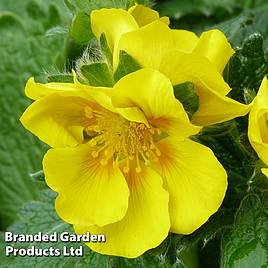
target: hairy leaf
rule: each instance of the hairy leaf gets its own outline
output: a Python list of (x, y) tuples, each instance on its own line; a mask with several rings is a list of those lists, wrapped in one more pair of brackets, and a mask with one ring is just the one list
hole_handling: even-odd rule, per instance
[(86, 65), (83, 65), (81, 68), (81, 72), (83, 75), (88, 81), (91, 86), (95, 86), (112, 87), (114, 83), (112, 75), (110, 70), (107, 64), (105, 63), (98, 62), (90, 64)]
[(221, 268), (236, 268), (240, 267), (247, 268), (256, 267), (265, 268), (268, 264), (268, 224), (267, 226), (268, 218), (268, 191), (263, 191), (260, 195), (252, 194), (249, 195), (243, 200), (237, 213), (234, 225), (230, 231), (226, 231), (222, 241), (222, 247)]

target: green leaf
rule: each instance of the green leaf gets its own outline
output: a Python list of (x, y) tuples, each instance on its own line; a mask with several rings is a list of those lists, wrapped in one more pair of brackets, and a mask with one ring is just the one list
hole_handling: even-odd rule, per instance
[(185, 83), (177, 85), (174, 86), (174, 93), (176, 98), (183, 104), (184, 108), (189, 115), (190, 117), (198, 110), (199, 104), (199, 97), (196, 95), (193, 83), (189, 82), (185, 82)]
[(119, 56), (119, 63), (117, 68), (114, 74), (114, 78), (116, 82), (117, 81), (121, 79), (124, 76), (128, 74), (136, 71), (142, 68), (141, 67), (127, 52), (121, 50)]
[(73, 77), (71, 74), (51, 74), (47, 75), (47, 78), (48, 82), (53, 82), (68, 83), (72, 83), (74, 82)]
[[(54, 267), (96, 267), (119, 268), (185, 268), (181, 261), (173, 256), (175, 260), (171, 263), (166, 253), (156, 255), (152, 252), (156, 249), (147, 252), (142, 256), (135, 259), (130, 259), (119, 257), (101, 255), (92, 251), (87, 247), (78, 242), (63, 242), (59, 241), (55, 243), (51, 242), (21, 243), (11, 243), (16, 248), (28, 248), (32, 246), (42, 249), (52, 247), (62, 249), (64, 246), (77, 248), (82, 245), (84, 250), (84, 257), (66, 257), (62, 256), (54, 257), (23, 257), (15, 256), (4, 257), (4, 247), (10, 244), (3, 241), (3, 233), (0, 233), (0, 268), (16, 268), (27, 267), (31, 268)], [(8, 231), (17, 234), (35, 234), (39, 232), (46, 234), (66, 232), (73, 234), (72, 226), (64, 222), (56, 215), (54, 207), (54, 202), (56, 195), (52, 190), (43, 190), (39, 200), (30, 202), (23, 206), (19, 214), (19, 221), (8, 228)]]
[[(58, 216), (56, 215), (54, 207), (54, 201), (56, 194), (50, 190), (44, 190), (41, 194), (40, 200), (27, 203), (22, 209), (19, 214), (19, 221), (8, 228), (8, 231), (17, 234), (35, 234), (39, 232), (46, 234), (66, 232), (73, 234), (73, 229), (70, 225), (60, 220)], [(87, 247), (83, 245), (84, 252), (85, 254), (83, 258), (79, 257), (66, 257), (62, 256), (54, 257), (27, 257), (29, 256), (24, 257), (16, 256), (5, 257), (1, 253), (0, 260), (0, 267), (2, 268), (6, 267), (10, 268), (31, 267), (35, 268), (42, 267), (107, 267), (108, 257), (91, 252)], [(59, 242), (23, 243), (11, 243), (16, 248), (28, 248), (32, 246), (42, 249), (51, 247), (58, 248), (62, 250), (63, 246), (78, 248), (81, 244), (80, 243), (70, 242), (70, 243), (58, 241)], [(10, 243), (4, 243), (2, 249)]]
[(104, 57), (105, 57), (109, 65), (112, 66), (113, 62), (113, 56), (111, 51), (108, 45), (107, 40), (104, 33), (102, 33), (100, 37), (100, 47)]
[(100, 1), (96, 0), (64, 0), (65, 3), (68, 8), (74, 13), (80, 12), (82, 11), (88, 13), (86, 14), (90, 14), (92, 10), (103, 8), (122, 8), (126, 10), (131, 6), (135, 4), (135, 0), (104, 0)]
[[(1, 228), (4, 228), (16, 219), (17, 211), (22, 204), (28, 200), (32, 200), (38, 197), (39, 190), (44, 187), (44, 183), (35, 181), (28, 175), (41, 169), (41, 158), (46, 146), (40, 142), (37, 138), (24, 129), (19, 121), (20, 117), (30, 102), (25, 96), (24, 91), (24, 87), (28, 78), (39, 75), (43, 69), (53, 64), (56, 54), (62, 47), (62, 39), (54, 36), (49, 38), (45, 36), (45, 22), (42, 17), (31, 18), (26, 10), (28, 1), (24, 1), (12, 2), (4, 0), (0, 2), (0, 8), (5, 10), (6, 5), (8, 10), (14, 9), (14, 12), (7, 11), (1, 12), (4, 16), (0, 18), (0, 56), (1, 60), (0, 69), (1, 74), (0, 79), (0, 108), (1, 118), (0, 141), (0, 220)], [(45, 18), (49, 17), (47, 4), (53, 1), (36, 1), (42, 11), (46, 14)], [(65, 13), (64, 8), (61, 13)], [(35, 35), (37, 30), (39, 34)]]
[(28, 1), (26, 6), (26, 10), (29, 16), (30, 16), (34, 19), (36, 19), (36, 20), (46, 16), (46, 14), (44, 10), (42, 8), (36, 1), (32, 0), (31, 0), (29, 1)]
[(110, 70), (107, 64), (106, 63), (102, 63), (99, 62), (95, 63), (94, 63), (86, 65), (82, 65), (82, 68), (81, 66), (80, 70), (82, 74), (88, 81), (91, 86), (95, 86), (112, 87), (114, 83), (112, 75)]
[(268, 218), (268, 191), (264, 191), (259, 194), (251, 194), (245, 197), (241, 204), (237, 213), (233, 228), (225, 233), (222, 240), (222, 245), (221, 268), (249, 268), (256, 267), (265, 268), (268, 264), (268, 224), (267, 226)]
[(23, 23), (19, 18), (19, 17), (14, 14), (14, 13), (6, 11), (0, 11), (0, 31), (3, 31), (7, 29), (16, 28), (15, 30), (25, 30), (24, 27)]
[(264, 38), (264, 46), (267, 51), (268, 39), (268, 28), (263, 26), (268, 24), (268, 5), (266, 1), (266, 5), (263, 5), (255, 9), (247, 10), (242, 13), (238, 16), (219, 24), (214, 26), (213, 28), (218, 28), (223, 31), (234, 46), (241, 47), (245, 39), (251, 35), (255, 33), (260, 33)]
[(237, 50), (234, 56), (233, 56), (225, 69), (224, 74), (225, 79), (231, 87), (232, 91), (230, 93), (231, 97), (239, 101), (248, 103), (252, 101), (258, 89), (263, 78), (268, 72), (268, 61), (264, 54), (263, 43), (263, 36), (258, 33), (254, 33), (244, 40), (241, 49)]
[(78, 43), (85, 44), (83, 43), (88, 43), (94, 36), (91, 29), (91, 24), (89, 15), (83, 12), (79, 12), (74, 18), (70, 29), (70, 36)]

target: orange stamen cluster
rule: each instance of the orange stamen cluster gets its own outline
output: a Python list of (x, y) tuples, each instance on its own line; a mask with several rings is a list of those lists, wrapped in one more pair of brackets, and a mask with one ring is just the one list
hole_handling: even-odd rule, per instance
[(131, 122), (119, 115), (109, 111), (105, 110), (94, 111), (87, 107), (85, 113), (91, 117), (89, 118), (95, 117), (95, 123), (87, 127), (87, 132), (90, 133), (91, 138), (89, 142), (96, 150), (91, 152), (92, 157), (100, 157), (102, 165), (106, 165), (111, 158), (114, 164), (115, 165), (119, 165), (122, 169), (124, 173), (128, 173), (132, 167), (137, 173), (141, 172), (143, 164), (150, 165), (151, 161), (158, 161), (158, 159), (161, 154), (155, 143), (158, 135), (162, 134), (160, 130), (151, 126), (149, 127), (142, 123), (135, 122)]

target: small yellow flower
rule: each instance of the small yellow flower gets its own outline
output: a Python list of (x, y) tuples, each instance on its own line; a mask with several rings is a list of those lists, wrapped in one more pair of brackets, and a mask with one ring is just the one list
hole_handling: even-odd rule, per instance
[(98, 88), (82, 85), (77, 82), (73, 85), (56, 83), (36, 84), (32, 79), (27, 86), (27, 93), (30, 97), (43, 95), (29, 106), (21, 118), (22, 124), (42, 140), (54, 148), (49, 150), (43, 159), (43, 165), (47, 184), (58, 193), (55, 205), (59, 217), (74, 225), (76, 233), (106, 234), (106, 243), (87, 243), (90, 248), (100, 253), (134, 258), (146, 251), (159, 245), (167, 236), (169, 231), (181, 234), (190, 234), (208, 220), (211, 215), (217, 211), (223, 200), (227, 186), (227, 174), (210, 149), (189, 139), (190, 136), (195, 134), (201, 129), (190, 123), (181, 103), (175, 98), (171, 81), (158, 71), (146, 68), (130, 74), (118, 81), (113, 88)]
[[(250, 109), (248, 105), (244, 105), (225, 96), (232, 90), (223, 79), (222, 74), (223, 70), (230, 58), (235, 52), (222, 32), (218, 30), (212, 30), (204, 32), (199, 39), (193, 32), (182, 30), (174, 30), (169, 28), (167, 24), (162, 21), (155, 15), (154, 19), (148, 20), (149, 24), (143, 23), (138, 25), (133, 17), (130, 13), (120, 9), (100, 9), (92, 12), (91, 17), (92, 30), (97, 38), (103, 33), (107, 36), (108, 42), (113, 53), (114, 67), (115, 70), (118, 64), (120, 50), (124, 50), (129, 54), (143, 67), (148, 67), (158, 70), (167, 76), (171, 81), (173, 85), (188, 82), (194, 83), (197, 95), (199, 96), (199, 108), (192, 118), (193, 123), (199, 125), (209, 125), (226, 121), (246, 114)], [(142, 6), (138, 7), (142, 10), (146, 8)], [(147, 13), (144, 12), (145, 15), (139, 17), (146, 17)]]
[(159, 18), (158, 12), (151, 9), (142, 5), (135, 5), (127, 11), (120, 9), (108, 9), (104, 8), (99, 10), (95, 10), (91, 12), (91, 27), (96, 37), (100, 38), (101, 34), (104, 32), (109, 46), (112, 51), (117, 47), (120, 38), (124, 33), (134, 31), (143, 26), (149, 24), (154, 21), (160, 21), (165, 24), (169, 25), (169, 18), (165, 17)]
[[(268, 118), (268, 81), (266, 77), (265, 77), (262, 82), (257, 95), (253, 102), (252, 108), (249, 115), (249, 124), (248, 133), (249, 141), (261, 160), (268, 166), (268, 124), (267, 126)], [(262, 171), (268, 178), (268, 169), (262, 169)]]

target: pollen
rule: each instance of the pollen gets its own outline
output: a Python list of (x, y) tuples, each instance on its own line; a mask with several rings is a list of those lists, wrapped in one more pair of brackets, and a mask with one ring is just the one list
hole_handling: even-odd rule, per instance
[(152, 126), (148, 126), (142, 123), (135, 122), (131, 122), (119, 115), (109, 111), (94, 111), (87, 108), (85, 112), (91, 117), (95, 117), (95, 122), (86, 128), (87, 132), (91, 133), (91, 138), (89, 142), (94, 148), (91, 154), (93, 158), (100, 157), (100, 161), (101, 165), (105, 165), (112, 159), (113, 164), (119, 166), (124, 173), (128, 173), (132, 168), (135, 172), (140, 173), (144, 165), (147, 166), (153, 162), (157, 162), (161, 154), (155, 142), (161, 134), (161, 130)]

